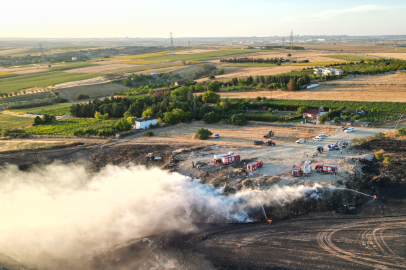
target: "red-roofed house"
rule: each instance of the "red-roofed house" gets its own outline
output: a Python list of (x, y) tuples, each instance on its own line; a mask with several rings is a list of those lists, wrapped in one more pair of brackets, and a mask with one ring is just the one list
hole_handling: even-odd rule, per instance
[(327, 113), (328, 112), (324, 110), (323, 107), (318, 108), (320, 109), (310, 109), (304, 112), (303, 114), (303, 118), (319, 119), (317, 118), (322, 115)]

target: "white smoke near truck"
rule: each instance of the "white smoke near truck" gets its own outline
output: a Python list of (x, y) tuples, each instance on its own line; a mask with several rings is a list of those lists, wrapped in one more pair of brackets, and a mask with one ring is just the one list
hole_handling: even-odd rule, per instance
[(65, 260), (80, 262), (95, 253), (134, 238), (155, 234), (167, 230), (190, 231), (194, 229), (193, 216), (202, 215), (204, 222), (249, 222), (254, 220), (250, 215), (251, 209), (260, 207), (259, 203), (266, 205), (280, 205), (314, 193), (317, 188), (300, 186), (294, 187), (274, 187), (268, 190), (255, 192), (243, 191), (225, 197), (222, 190), (176, 173), (170, 173), (156, 168), (151, 170), (141, 166), (107, 166), (98, 172), (94, 173), (87, 172), (84, 165), (52, 164), (33, 168), (28, 171), (21, 171), (15, 166), (8, 166), (0, 169), (0, 215), (2, 223), (0, 227), (0, 255), (33, 268), (52, 269), (55, 265), (46, 265), (46, 258), (53, 258), (54, 261)]

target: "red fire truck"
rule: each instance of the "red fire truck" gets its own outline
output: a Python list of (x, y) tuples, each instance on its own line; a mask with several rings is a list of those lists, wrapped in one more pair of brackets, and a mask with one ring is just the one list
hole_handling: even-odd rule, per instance
[(248, 165), (247, 163), (247, 170), (249, 171), (253, 171), (263, 166), (263, 162), (261, 160), (257, 160), (257, 161), (249, 163)]
[(227, 155), (229, 156), (225, 156), (221, 158), (221, 163), (226, 165), (229, 164), (234, 163), (240, 161), (240, 156), (238, 155)]
[(301, 175), (301, 163), (295, 163), (292, 168), (291, 173), (292, 176), (297, 176), (297, 177)]
[(327, 164), (316, 164), (315, 171), (319, 173), (324, 172), (322, 173), (327, 173), (332, 174), (337, 173), (337, 165)]

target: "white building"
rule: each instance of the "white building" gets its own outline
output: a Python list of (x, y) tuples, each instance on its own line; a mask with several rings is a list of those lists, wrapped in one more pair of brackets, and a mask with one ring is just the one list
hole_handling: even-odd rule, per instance
[(135, 128), (138, 129), (147, 129), (152, 125), (157, 125), (158, 123), (156, 118), (149, 117), (147, 118), (141, 118), (136, 120), (135, 123)]
[(72, 61), (77, 61), (77, 57), (72, 57)]
[(344, 71), (339, 69), (325, 68), (314, 68), (314, 74), (317, 75), (329, 76), (334, 75), (339, 76), (344, 74)]

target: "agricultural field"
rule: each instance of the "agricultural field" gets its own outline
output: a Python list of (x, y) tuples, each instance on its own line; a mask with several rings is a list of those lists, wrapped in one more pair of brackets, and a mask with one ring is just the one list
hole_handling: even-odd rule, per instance
[(376, 56), (380, 56), (381, 57), (397, 59), (406, 60), (406, 53), (400, 52), (398, 53), (380, 53), (376, 54)]
[(247, 125), (242, 127), (222, 124), (206, 124), (202, 121), (194, 121), (190, 124), (181, 124), (163, 129), (159, 131), (154, 131), (154, 137), (147, 137), (141, 136), (136, 139), (137, 143), (141, 142), (150, 143), (178, 143), (194, 141), (194, 135), (199, 128), (208, 128), (213, 134), (220, 133), (220, 139), (215, 139), (214, 136), (204, 141), (199, 141), (199, 143), (226, 145), (253, 146), (253, 141), (258, 139), (262, 140), (264, 135), (268, 133), (269, 130), (273, 130), (276, 136), (274, 139), (277, 143), (277, 145), (284, 145), (295, 141), (300, 138), (311, 138), (318, 134), (317, 132), (323, 132), (326, 134), (330, 134), (336, 130), (333, 128), (327, 128), (313, 129), (297, 127), (298, 128), (290, 128), (269, 126), (265, 123), (257, 122), (251, 122)]
[(0, 114), (0, 130), (6, 130), (10, 129), (21, 128), (26, 127), (32, 125), (33, 121), (33, 118), (21, 117), (5, 114)]
[(0, 93), (8, 93), (25, 89), (36, 87), (46, 87), (51, 86), (62, 83), (81, 80), (93, 78), (101, 75), (98, 74), (83, 74), (69, 73), (58, 71), (52, 71), (50, 72), (27, 75), (23, 75), (15, 77), (0, 79), (0, 84), (1, 86)]
[(76, 97), (79, 93), (83, 93), (89, 95), (91, 99), (95, 98), (99, 98), (107, 96), (111, 96), (113, 93), (123, 91), (131, 89), (121, 84), (113, 83), (102, 83), (104, 84), (85, 85), (66, 88), (58, 89), (59, 96), (63, 98), (67, 98), (68, 100), (75, 101)]
[(374, 42), (348, 42), (344, 43), (326, 43), (306, 44), (305, 47), (307, 49), (311, 49), (325, 51), (331, 51), (341, 53), (347, 53), (349, 50), (349, 53), (372, 54), (372, 52), (376, 53), (380, 53), (393, 52), (396, 47), (388, 43), (384, 45), (378, 44)]
[[(96, 66), (96, 64), (95, 63), (87, 62), (71, 62), (73, 63), (68, 63), (61, 65), (57, 64), (59, 65), (52, 66), (51, 68), (48, 69), (55, 71), (67, 71), (69, 70), (83, 68)], [(97, 72), (92, 72), (95, 73), (99, 73)]]
[(12, 72), (1, 72), (0, 74), (0, 78), (5, 78), (17, 76), (17, 74)]
[(5, 98), (1, 98), (0, 100), (0, 104), (13, 103), (17, 102), (32, 101), (36, 99), (45, 99), (47, 95), (52, 94), (50, 91), (46, 91), (44, 92), (36, 93), (21, 95), (13, 96)]
[[(287, 73), (293, 71), (297, 71), (302, 70), (310, 66), (309, 65), (305, 66), (287, 66), (281, 65), (283, 66), (253, 67), (230, 67), (224, 66), (223, 68), (225, 72), (224, 74), (215, 76), (216, 80), (221, 81), (227, 81), (235, 77), (240, 78), (244, 78), (250, 76), (265, 75), (263, 76), (270, 75), (275, 75), (283, 73)], [(208, 78), (202, 78), (195, 81), (199, 82), (206, 81)]]
[(27, 66), (17, 66), (6, 68), (0, 67), (0, 73), (13, 73), (19, 75), (24, 75), (38, 73), (47, 72), (51, 70), (49, 68), (45, 66), (29, 65)]
[(44, 115), (42, 114), (55, 115), (61, 115), (70, 114), (70, 108), (72, 104), (70, 103), (59, 103), (61, 104), (56, 104), (48, 106), (30, 108), (20, 109), (16, 109), (6, 110), (15, 113), (22, 114), (26, 113), (35, 114), (39, 114)]
[(75, 145), (79, 144), (77, 142), (55, 141), (51, 141), (29, 140), (22, 140), (14, 139), (12, 140), (4, 140), (0, 141), (0, 152), (22, 151), (23, 150), (35, 150), (52, 148), (61, 147), (66, 147)]
[(227, 56), (243, 54), (247, 54), (260, 51), (258, 50), (251, 50), (247, 49), (241, 50), (231, 50), (211, 51), (202, 53), (188, 54), (177, 54), (169, 52), (161, 52), (149, 54), (138, 55), (119, 57), (114, 59), (122, 59), (133, 60), (133, 61), (126, 62), (123, 64), (128, 64), (143, 65), (160, 63), (169, 62), (178, 62), (183, 61), (192, 62), (207, 61)]
[(66, 119), (64, 120), (60, 120), (49, 124), (34, 126), (30, 128), (26, 129), (26, 133), (32, 134), (43, 135), (58, 135), (73, 136), (76, 129), (91, 129), (98, 130), (102, 129), (113, 128), (117, 120), (107, 120), (85, 119)]
[(370, 57), (357, 55), (347, 54), (337, 54), (335, 55), (326, 55), (326, 57), (332, 58), (339, 59), (347, 61), (360, 61), (362, 60), (367, 61), (375, 58)]

